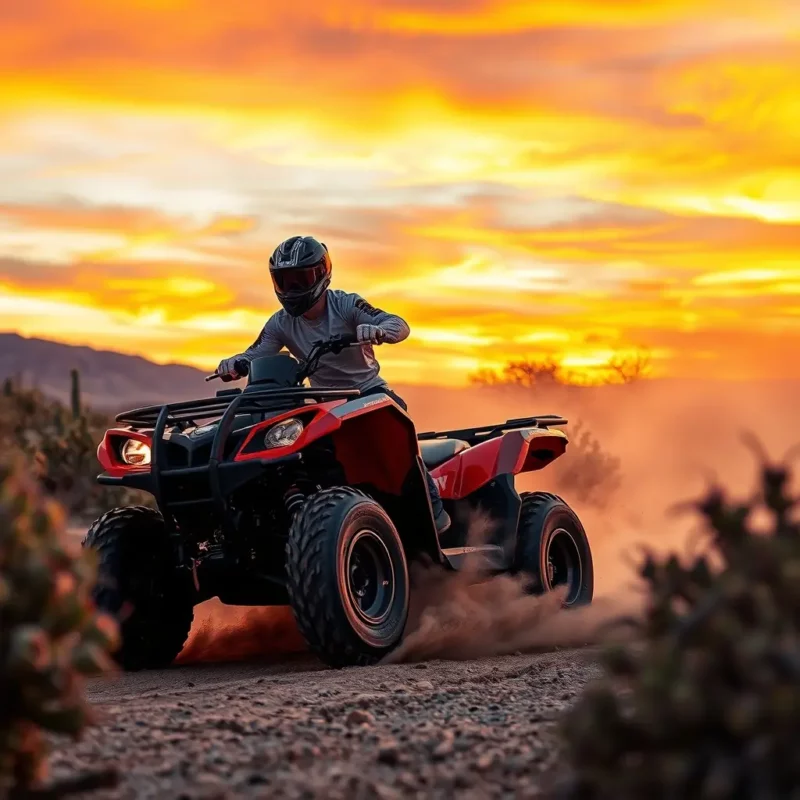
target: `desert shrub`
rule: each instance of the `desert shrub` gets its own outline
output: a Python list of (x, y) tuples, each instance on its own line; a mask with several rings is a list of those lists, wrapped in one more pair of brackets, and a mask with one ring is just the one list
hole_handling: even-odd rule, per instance
[(650, 352), (640, 348), (630, 352), (617, 354), (610, 359), (605, 368), (604, 382), (613, 383), (631, 384), (648, 378), (652, 373), (652, 360)]
[(82, 407), (77, 373), (73, 371), (73, 384), (70, 407), (48, 398), (36, 389), (19, 387), (12, 382), (7, 383), (0, 398), (0, 458), (8, 463), (21, 455), (44, 491), (62, 505), (71, 516), (91, 519), (118, 505), (152, 504), (152, 497), (138, 492), (109, 488), (97, 484), (96, 477), (101, 468), (95, 453), (106, 429), (114, 424), (112, 417)]
[(473, 385), (489, 387), (514, 387), (530, 389), (551, 387), (569, 383), (569, 377), (557, 361), (548, 357), (540, 359), (525, 359), (508, 362), (501, 371), (486, 369), (481, 370), (470, 376), (469, 380)]
[(568, 386), (595, 386), (637, 383), (650, 377), (653, 371), (651, 353), (645, 348), (616, 352), (607, 362), (582, 371), (571, 370), (558, 359), (550, 355), (509, 361), (499, 370), (483, 368), (469, 376), (470, 383), (477, 386), (498, 388), (503, 387), (542, 390)]
[(110, 653), (117, 642), (116, 622), (95, 612), (90, 595), (96, 576), (93, 555), (87, 550), (76, 556), (64, 545), (63, 512), (51, 501), (43, 497), (37, 485), (18, 467), (0, 466), (0, 710), (0, 797), (9, 789), (19, 791), (32, 788), (44, 780), (47, 748), (46, 731), (77, 736), (91, 720), (90, 710), (83, 696), (83, 676), (99, 674), (111, 668)]
[(608, 505), (621, 485), (621, 468), (620, 459), (603, 449), (598, 439), (588, 430), (583, 422), (579, 421), (568, 429), (570, 441), (565, 455), (553, 464), (552, 471), (553, 479), (559, 491), (572, 502), (603, 508)]
[(711, 536), (711, 548), (683, 564), (676, 556), (644, 558), (640, 571), (647, 589), (646, 612), (637, 626), (641, 644), (609, 648), (604, 657), (606, 678), (586, 692), (566, 720), (566, 740), (573, 773), (567, 796), (589, 800), (648, 798), (714, 798), (718, 800), (745, 798), (800, 798), (800, 528), (795, 517), (797, 501), (789, 492), (790, 474), (785, 467), (766, 465), (762, 467), (759, 493), (747, 503), (733, 502), (722, 489), (713, 489), (697, 506)]

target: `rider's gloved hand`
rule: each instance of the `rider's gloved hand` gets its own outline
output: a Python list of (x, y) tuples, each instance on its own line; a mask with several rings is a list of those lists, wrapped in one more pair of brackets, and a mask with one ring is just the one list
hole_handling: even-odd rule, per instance
[(217, 368), (216, 373), (218, 375), (232, 379), (235, 379), (241, 377), (238, 373), (235, 366), (236, 361), (242, 358), (241, 354), (222, 360)]
[(362, 344), (380, 344), (385, 340), (386, 334), (385, 330), (379, 326), (368, 324), (359, 324), (356, 333), (358, 342)]

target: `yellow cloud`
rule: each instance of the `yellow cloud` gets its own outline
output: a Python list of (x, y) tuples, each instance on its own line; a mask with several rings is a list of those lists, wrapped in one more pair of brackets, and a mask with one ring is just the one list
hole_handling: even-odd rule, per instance
[(469, 371), (542, 352), (559, 356), (570, 369), (589, 373), (620, 348), (648, 344), (668, 374), (789, 374), (796, 346), (800, 202), (797, 148), (800, 14), (795, 0), (681, 0), (538, 3), (430, 0), (338, 0), (315, 5), (201, 0), (44, 0), (2, 23), (0, 43), (0, 323), (4, 328), (208, 366), (248, 345), (276, 306), (265, 263), (277, 241), (296, 232), (319, 233), (334, 257), (334, 283), (408, 317), (413, 337), (380, 353), (391, 380), (463, 382)]

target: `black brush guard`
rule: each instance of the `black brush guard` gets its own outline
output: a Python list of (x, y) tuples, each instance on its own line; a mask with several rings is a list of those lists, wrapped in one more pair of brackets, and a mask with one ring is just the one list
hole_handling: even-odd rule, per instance
[[(226, 458), (225, 454), (236, 416), (242, 414), (262, 414), (264, 419), (276, 411), (303, 409), (307, 400), (318, 403), (341, 399), (349, 400), (360, 396), (359, 390), (295, 388), (290, 387), (251, 391), (158, 406), (151, 406), (120, 413), (115, 420), (134, 429), (153, 428), (150, 471), (115, 477), (104, 474), (98, 476), (98, 483), (109, 485), (122, 485), (146, 491), (152, 494), (168, 526), (173, 527), (172, 512), (181, 507), (209, 504), (213, 505), (224, 528), (232, 531), (234, 526), (227, 500), (231, 493), (260, 475), (266, 469), (300, 461), (303, 456), (299, 453), (276, 457), (235, 462)], [(162, 468), (167, 463), (165, 433), (168, 426), (175, 426), (182, 430), (200, 421), (206, 424), (219, 419), (213, 440), (208, 464), (177, 468)], [(173, 497), (171, 491), (165, 491), (165, 483), (179, 484), (186, 480), (194, 480), (208, 487), (208, 493), (188, 499)]]

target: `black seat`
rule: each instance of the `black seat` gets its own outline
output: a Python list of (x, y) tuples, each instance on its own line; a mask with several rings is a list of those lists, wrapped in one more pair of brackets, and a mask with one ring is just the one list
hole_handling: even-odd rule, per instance
[(464, 441), (456, 439), (434, 439), (419, 441), (420, 451), (423, 461), (428, 468), (434, 468), (442, 464), (457, 454), (469, 448), (469, 444)]

